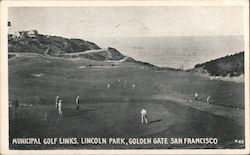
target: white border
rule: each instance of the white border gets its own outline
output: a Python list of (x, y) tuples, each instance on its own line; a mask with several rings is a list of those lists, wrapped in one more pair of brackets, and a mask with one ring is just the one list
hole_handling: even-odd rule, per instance
[[(185, 0), (154, 1), (28, 1), (30, 0), (22, 1), (0, 1), (1, 7), (1, 16), (0, 20), (1, 26), (0, 62), (0, 100), (1, 120), (0, 129), (1, 133), (0, 150), (0, 154), (21, 154), (19, 155), (28, 154), (86, 154), (250, 154), (249, 149), (249, 132), (250, 134), (249, 125), (249, 0), (204, 0), (194, 0), (190, 1)], [(7, 23), (8, 7), (21, 7), (23, 6), (37, 6), (42, 7), (49, 6), (66, 7), (103, 6), (170, 6), (244, 6), (244, 19), (245, 61), (245, 145), (246, 149), (233, 149), (229, 150), (223, 149), (167, 149), (147, 149), (121, 150), (116, 149), (112, 150), (41, 150), (37, 151), (27, 150), (9, 150), (8, 147), (9, 144), (8, 139), (8, 56), (7, 51), (8, 47), (7, 40)]]

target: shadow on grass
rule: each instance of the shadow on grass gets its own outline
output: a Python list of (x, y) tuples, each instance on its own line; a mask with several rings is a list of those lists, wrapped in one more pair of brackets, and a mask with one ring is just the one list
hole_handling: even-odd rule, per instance
[(162, 119), (158, 119), (158, 120), (149, 121), (148, 124), (150, 124), (162, 121)]

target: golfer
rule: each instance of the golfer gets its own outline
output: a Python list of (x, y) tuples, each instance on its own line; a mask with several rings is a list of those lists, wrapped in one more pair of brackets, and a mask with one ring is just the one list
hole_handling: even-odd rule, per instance
[(210, 100), (211, 96), (208, 96), (207, 99), (207, 104), (211, 103), (210, 102)]
[(56, 99), (55, 103), (56, 101), (56, 109), (58, 109), (59, 96), (57, 96)]
[(198, 101), (198, 93), (196, 91), (195, 96), (195, 100)]
[(148, 121), (146, 117), (147, 111), (143, 108), (141, 111), (141, 123), (143, 124), (145, 120), (146, 125), (147, 123), (148, 125)]
[(133, 84), (132, 86), (133, 90), (135, 88), (135, 84)]
[(44, 120), (46, 123), (47, 119), (47, 115), (48, 116), (46, 112), (44, 116)]
[(59, 116), (63, 116), (62, 107), (62, 100), (59, 100), (58, 104), (58, 108)]
[(76, 105), (76, 111), (79, 112), (79, 96), (77, 96), (75, 101)]

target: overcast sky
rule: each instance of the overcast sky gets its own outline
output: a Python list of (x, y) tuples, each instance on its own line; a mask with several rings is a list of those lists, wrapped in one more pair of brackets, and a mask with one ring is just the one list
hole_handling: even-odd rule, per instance
[(15, 31), (35, 29), (39, 31), (39, 33), (51, 35), (58, 35), (71, 38), (82, 38), (115, 37), (145, 37), (152, 36), (156, 37), (161, 36), (182, 36), (225, 35), (243, 35), (243, 8), (234, 6), (220, 7), (204, 7), (198, 6), (194, 7), (188, 6), (180, 6), (176, 7), (170, 6), (172, 7), (29, 7), (17, 7), (9, 9), (9, 21), (11, 21), (12, 25), (9, 29), (11, 33)]

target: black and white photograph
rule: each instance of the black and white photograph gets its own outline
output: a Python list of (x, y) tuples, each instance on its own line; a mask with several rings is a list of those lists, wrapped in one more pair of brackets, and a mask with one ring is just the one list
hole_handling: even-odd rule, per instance
[(5, 113), (0, 115), (8, 120), (6, 127), (8, 137), (7, 146), (10, 151), (26, 150), (84, 150), (149, 150), (153, 151), (162, 150), (228, 150), (249, 151), (248, 140), (249, 132), (248, 69), (248, 51), (246, 39), (249, 35), (246, 18), (247, 1), (242, 0), (238, 5), (165, 5), (147, 5), (139, 5), (123, 3), (119, 5), (100, 5), (47, 5), (8, 5), (6, 19), (4, 25), (6, 32), (6, 63), (7, 94), (5, 106)]

